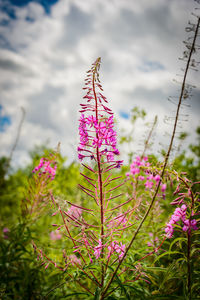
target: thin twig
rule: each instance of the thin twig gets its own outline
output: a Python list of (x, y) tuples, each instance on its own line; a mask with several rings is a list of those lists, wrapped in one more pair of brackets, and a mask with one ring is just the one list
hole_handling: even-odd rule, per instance
[(19, 141), (20, 136), (25, 116), (25, 110), (22, 106), (21, 109), (22, 114), (17, 130), (17, 134), (13, 145), (10, 152), (6, 166), (5, 171), (5, 175), (8, 171), (9, 167), (10, 166), (13, 155), (14, 152), (16, 148)]
[(151, 129), (149, 133), (147, 138), (144, 143), (144, 148), (141, 158), (143, 158), (145, 154), (145, 153), (149, 146), (149, 142), (151, 138), (157, 122), (157, 118), (158, 120), (157, 114), (154, 119), (154, 121)]

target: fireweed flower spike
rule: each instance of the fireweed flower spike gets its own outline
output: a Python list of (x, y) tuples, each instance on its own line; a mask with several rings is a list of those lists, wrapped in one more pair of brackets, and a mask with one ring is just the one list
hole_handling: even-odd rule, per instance
[[(40, 259), (45, 263), (47, 269), (49, 262), (61, 270), (73, 269), (76, 268), (86, 275), (96, 287), (103, 289), (105, 286), (105, 277), (108, 272), (109, 266), (121, 261), (126, 249), (126, 245), (123, 241), (123, 234), (126, 228), (134, 225), (135, 219), (132, 217), (134, 208), (129, 205), (132, 198), (123, 202), (117, 203), (118, 199), (122, 194), (117, 193), (117, 189), (123, 185), (115, 182), (122, 176), (117, 176), (117, 169), (121, 167), (123, 161), (118, 159), (119, 153), (117, 146), (117, 136), (114, 126), (113, 112), (108, 106), (108, 102), (106, 98), (103, 94), (103, 90), (99, 79), (100, 57), (92, 65), (91, 69), (87, 73), (84, 90), (87, 92), (83, 98), (87, 102), (81, 104), (79, 124), (79, 133), (80, 139), (78, 147), (78, 157), (86, 171), (80, 173), (85, 180), (85, 184), (79, 184), (79, 188), (86, 194), (86, 197), (81, 205), (65, 201), (67, 207), (63, 209), (63, 204), (60, 206), (57, 199), (55, 199), (52, 193), (50, 194), (55, 210), (51, 216), (56, 220), (52, 222), (53, 230), (49, 237), (54, 241), (65, 237), (68, 239), (68, 250), (66, 254), (64, 252), (64, 265), (61, 266), (46, 256), (33, 244), (35, 251), (39, 253)], [(33, 171), (39, 178), (49, 180), (54, 179), (56, 168), (54, 161), (50, 162), (46, 159), (41, 159), (40, 163)], [(81, 278), (76, 282), (81, 285), (86, 291), (91, 293), (88, 287), (84, 287), (81, 282)], [(56, 214), (60, 214), (61, 225)], [(94, 269), (94, 263), (98, 267)], [(83, 206), (85, 201), (87, 205)], [(87, 219), (88, 214), (91, 216)], [(122, 209), (126, 207), (124, 211)]]
[(78, 148), (78, 158), (82, 161), (86, 156), (93, 160), (94, 159), (98, 164), (103, 162), (106, 163), (112, 163), (112, 167), (120, 167), (123, 161), (116, 160), (115, 157), (120, 154), (118, 149), (116, 148), (117, 140), (116, 131), (113, 129), (114, 125), (113, 114), (110, 108), (107, 107), (107, 99), (102, 93), (103, 90), (99, 80), (99, 73), (100, 63), (101, 59), (99, 57), (93, 64), (91, 69), (87, 72), (87, 76), (85, 84), (84, 90), (86, 90), (86, 94), (83, 98), (87, 100), (87, 104), (81, 104), (81, 116), (79, 120), (79, 126), (80, 144)]
[[(139, 182), (143, 182), (144, 185), (146, 190), (150, 191), (155, 189), (159, 182), (161, 177), (160, 176), (159, 174), (153, 174), (151, 169), (151, 165), (149, 161), (148, 162), (148, 157), (143, 157), (137, 156), (130, 166), (130, 172), (126, 173), (126, 175), (128, 178), (129, 179), (134, 179), (134, 180)], [(160, 188), (163, 198), (165, 198), (165, 193), (167, 186), (165, 183), (162, 183)]]
[[(121, 195), (114, 195), (115, 190), (122, 184), (106, 190), (106, 186), (108, 185), (119, 177), (111, 178), (111, 175), (107, 175), (109, 171), (116, 168), (120, 168), (123, 162), (117, 158), (120, 153), (117, 147), (117, 135), (114, 129), (114, 122), (113, 113), (107, 104), (108, 102), (106, 98), (103, 94), (103, 90), (99, 78), (99, 72), (101, 59), (99, 57), (92, 65), (91, 69), (87, 73), (84, 90), (87, 92), (83, 98), (86, 100), (86, 104), (81, 104), (79, 124), (79, 131), (80, 141), (77, 149), (78, 153), (78, 157), (82, 162), (86, 159), (87, 162), (92, 161), (97, 163), (97, 171), (88, 165), (82, 163), (84, 167), (92, 173), (91, 178), (81, 173), (81, 174), (90, 186), (89, 188), (81, 185), (78, 185), (87, 195), (94, 199), (96, 204), (100, 209), (100, 235), (94, 234), (93, 232), (93, 239), (87, 238), (87, 244), (85, 241), (85, 247), (87, 247), (87, 251), (97, 259), (110, 258), (113, 253), (117, 254), (120, 260), (126, 246), (117, 242), (118, 241), (112, 242), (116, 239), (115, 235), (117, 231), (112, 224), (116, 224), (107, 214), (111, 205), (114, 205), (112, 200)], [(103, 287), (105, 269), (102, 261), (101, 280), (101, 284)], [(116, 228), (120, 228), (127, 225), (120, 222), (118, 222)]]
[(35, 167), (33, 171), (31, 172), (35, 173), (39, 172), (39, 174), (37, 175), (41, 176), (43, 174), (47, 174), (48, 178), (51, 178), (49, 179), (54, 180), (56, 172), (57, 166), (55, 162), (51, 162), (48, 160), (44, 158), (41, 158), (40, 161), (39, 165)]
[(186, 214), (187, 210), (187, 207), (184, 203), (181, 207), (177, 207), (172, 215), (170, 220), (167, 224), (165, 230), (166, 236), (167, 238), (171, 238), (173, 237), (174, 229), (175, 224), (176, 224), (180, 221), (182, 221), (181, 224), (183, 226), (182, 229), (184, 232), (189, 232), (192, 230), (196, 230), (198, 229), (197, 225), (197, 221), (195, 219), (191, 220), (187, 218)]

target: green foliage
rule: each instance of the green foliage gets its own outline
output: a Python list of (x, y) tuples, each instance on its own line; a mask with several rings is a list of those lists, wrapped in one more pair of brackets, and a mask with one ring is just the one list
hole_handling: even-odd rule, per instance
[(30, 229), (26, 228), (25, 224), (18, 224), (17, 226), (13, 226), (10, 230), (8, 234), (8, 238), (4, 240), (1, 236), (0, 245), (0, 287), (1, 295), (2, 299), (41, 299), (40, 294), (42, 292), (44, 283), (43, 279), (43, 275), (41, 269), (36, 261), (32, 255), (32, 250), (30, 246), (31, 238), (31, 234)]
[[(56, 153), (49, 149), (42, 147), (31, 152), (32, 162), (23, 169), (11, 170), (7, 175), (7, 161), (5, 157), (0, 160), (1, 186), (0, 192), (1, 218), (0, 259), (0, 291), (2, 299), (60, 299), (65, 298), (74, 299), (99, 299), (102, 291), (98, 288), (94, 289), (94, 284), (90, 283), (85, 273), (86, 269), (82, 271), (76, 270), (70, 266), (64, 273), (57, 270), (52, 263), (45, 271), (44, 266), (34, 253), (31, 243), (33, 239), (39, 249), (43, 249), (44, 253), (59, 264), (63, 259), (63, 253), (59, 250), (64, 248), (68, 256), (71, 252), (72, 244), (67, 241), (63, 235), (61, 240), (53, 241), (49, 238), (51, 231), (56, 230), (50, 225), (54, 223), (63, 223), (60, 214), (51, 217), (55, 210), (48, 190), (52, 191), (56, 200), (67, 210), (70, 206), (66, 201), (72, 202), (78, 205), (93, 208), (92, 201), (77, 188), (77, 183), (83, 183), (83, 177), (79, 174), (83, 171), (77, 163), (73, 162), (66, 167), (65, 163), (66, 159), (57, 153), (55, 158), (58, 163), (57, 175), (54, 181), (49, 183), (43, 191), (46, 196), (46, 203), (43, 196), (39, 201), (42, 206), (42, 211), (38, 205), (35, 213), (24, 219), (21, 214), (21, 204), (25, 201), (29, 212), (38, 195), (39, 187), (36, 177), (31, 172), (38, 163), (43, 151), (48, 158), (49, 153)], [(124, 265), (120, 270), (121, 274), (116, 276), (105, 299), (188, 299), (188, 237), (177, 225), (173, 239), (163, 241), (164, 229), (174, 208), (169, 204), (177, 197), (173, 195), (177, 185), (175, 177), (172, 173), (174, 169), (180, 174), (184, 171), (192, 181), (198, 181), (199, 157), (199, 136), (196, 144), (190, 146), (191, 154), (185, 151), (178, 153), (166, 174), (167, 191), (165, 199), (161, 198), (156, 203), (135, 241), (134, 245), (130, 250)], [(199, 299), (200, 261), (199, 257), (200, 249), (199, 237), (199, 230), (194, 232), (191, 237), (191, 251), (190, 255), (191, 275), (191, 291), (193, 299)], [(134, 212), (138, 219), (135, 219), (135, 225), (129, 228), (121, 241), (127, 244), (148, 205), (151, 194), (145, 190), (144, 184), (137, 184), (137, 199), (132, 201), (129, 206), (137, 205), (139, 198), (143, 201)], [(125, 175), (130, 166), (125, 166), (119, 171), (117, 170), (115, 175), (125, 179), (125, 184), (119, 188), (118, 192), (126, 194), (124, 199), (133, 194), (133, 182), (127, 180)], [(152, 155), (148, 157), (154, 173), (161, 168), (158, 157)], [(96, 260), (88, 266), (88, 270), (98, 274), (100, 265)], [(82, 282), (90, 291), (94, 291), (94, 297), (79, 285), (80, 277)], [(114, 264), (107, 275), (107, 281), (115, 268)], [(198, 184), (191, 187), (194, 193), (198, 191)], [(5, 226), (9, 229), (9, 233), (2, 233)], [(90, 177), (90, 170), (85, 170), (85, 175)], [(74, 238), (79, 233), (74, 230)], [(195, 217), (199, 222), (199, 215)], [(111, 183), (110, 189), (115, 185)], [(145, 115), (141, 112), (140, 117)], [(137, 120), (133, 118), (133, 123)], [(126, 272), (122, 271), (127, 268)]]
[(131, 111), (131, 123), (134, 124), (138, 118), (144, 119), (146, 115), (146, 113), (143, 109), (139, 109), (136, 105)]
[(15, 172), (13, 172), (9, 175), (6, 174), (6, 171), (5, 166), (7, 169), (7, 159), (3, 156), (0, 161), (0, 171), (2, 176), (0, 182), (0, 199), (1, 223), (6, 223), (7, 225), (11, 223), (19, 217), (20, 211), (21, 200), (23, 199), (24, 195), (25, 186), (27, 186), (27, 176), (28, 174), (26, 170), (24, 170), (20, 169)]

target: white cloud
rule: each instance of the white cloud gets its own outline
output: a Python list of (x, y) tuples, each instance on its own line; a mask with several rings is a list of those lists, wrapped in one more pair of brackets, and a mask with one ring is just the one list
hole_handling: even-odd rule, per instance
[[(194, 5), (191, 1), (137, 0), (133, 1), (117, 0), (108, 1), (104, 0), (93, 1), (89, 0), (59, 0), (52, 8), (51, 14), (47, 15), (40, 4), (32, 2), (23, 7), (13, 7), (17, 18), (13, 19), (4, 12), (0, 12), (0, 20), (6, 22), (8, 26), (0, 25), (1, 44), (0, 55), (0, 81), (1, 93), (0, 100), (7, 114), (11, 116), (12, 124), (1, 136), (2, 146), (0, 152), (1, 156), (7, 154), (11, 148), (14, 137), (20, 118), (20, 105), (26, 109), (26, 117), (18, 146), (13, 159), (13, 165), (21, 164), (24, 159), (28, 160), (27, 152), (37, 143), (45, 143), (49, 138), (51, 146), (56, 146), (57, 142), (61, 142), (63, 152), (71, 160), (76, 157), (75, 144), (77, 140), (78, 110), (83, 93), (81, 89), (84, 81), (85, 72), (97, 56), (102, 56), (101, 76), (106, 96), (110, 99), (110, 105), (118, 115), (120, 110), (128, 111), (135, 105), (141, 106), (148, 111), (150, 121), (154, 118), (154, 114), (159, 114), (158, 136), (162, 136), (166, 128), (163, 119), (164, 115), (169, 113), (170, 104), (167, 100), (168, 95), (174, 95), (177, 87), (171, 83), (181, 65), (177, 58), (182, 54), (183, 46), (182, 41), (186, 36), (184, 29)], [(193, 123), (192, 130), (198, 125), (198, 116), (196, 108), (191, 111)], [(191, 82), (198, 84), (198, 75), (190, 75)], [(128, 125), (127, 121), (121, 120), (120, 127), (124, 124)], [(141, 131), (135, 137), (141, 136)]]

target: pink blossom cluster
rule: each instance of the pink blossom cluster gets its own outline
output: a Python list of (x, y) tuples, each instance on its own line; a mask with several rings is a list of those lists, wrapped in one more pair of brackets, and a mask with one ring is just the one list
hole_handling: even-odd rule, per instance
[(110, 228), (114, 228), (120, 226), (125, 227), (128, 221), (128, 220), (125, 216), (124, 214), (119, 214), (119, 215), (115, 217), (115, 218), (110, 221), (109, 222), (107, 226)]
[(101, 239), (98, 240), (98, 245), (94, 247), (94, 254), (97, 260), (100, 256), (101, 254), (101, 252), (103, 247)]
[(69, 255), (69, 260), (73, 266), (76, 265), (81, 265), (81, 260), (78, 258), (77, 257), (75, 254), (71, 254), (73, 255)]
[(87, 145), (89, 141), (88, 133), (86, 123), (87, 125), (86, 119), (84, 115), (85, 114), (81, 114), (81, 116), (79, 120), (79, 129), (80, 141), (80, 145), (83, 146)]
[(121, 244), (123, 243), (121, 241), (120, 244), (116, 241), (112, 241), (110, 246), (108, 246), (108, 260), (115, 251), (118, 255), (118, 256), (120, 260), (123, 256), (125, 251), (125, 244)]
[[(82, 214), (82, 210), (78, 207), (76, 207), (72, 205), (67, 211), (62, 210), (64, 211), (63, 212), (68, 218), (76, 223), (79, 218), (80, 218)], [(52, 240), (56, 240), (61, 239), (62, 236), (59, 234), (59, 230), (63, 227), (56, 224), (52, 224), (52, 226), (57, 227), (57, 230), (50, 233), (50, 237)], [(54, 216), (58, 214), (59, 210), (58, 210), (51, 215)], [(74, 226), (76, 226), (75, 224)]]
[[(126, 173), (127, 176), (134, 176), (140, 181), (145, 181), (145, 188), (150, 190), (151, 189), (156, 185), (158, 184), (161, 178), (159, 174), (154, 175), (151, 172), (148, 168), (150, 167), (150, 163), (148, 161), (148, 157), (143, 157), (137, 156), (135, 160), (132, 163), (130, 167), (130, 172)], [(165, 184), (161, 184), (161, 190), (163, 194), (164, 197), (166, 195), (164, 195), (166, 188), (166, 184), (164, 183)], [(145, 167), (145, 172), (144, 170)]]
[(80, 141), (80, 145), (78, 148), (79, 156), (80, 161), (87, 156), (82, 154), (83, 150), (84, 151), (88, 152), (91, 159), (94, 159), (94, 154), (84, 147), (88, 146), (89, 149), (98, 147), (101, 151), (100, 152), (101, 156), (104, 155), (107, 159), (107, 161), (114, 161), (114, 155), (120, 155), (119, 151), (116, 147), (117, 140), (116, 135), (116, 131), (113, 130), (114, 125), (113, 116), (111, 116), (108, 118), (104, 118), (104, 121), (97, 122), (96, 118), (91, 115), (86, 117), (82, 114), (79, 121), (80, 122), (79, 129)]
[(55, 177), (57, 166), (54, 162), (53, 165), (53, 167), (51, 166), (52, 164), (50, 161), (44, 158), (41, 158), (40, 161), (39, 165), (35, 167), (33, 171), (31, 172), (35, 173), (39, 171), (40, 169), (40, 173), (37, 175), (41, 176), (43, 174), (48, 174), (48, 178), (51, 178), (52, 181)]
[(50, 239), (53, 240), (60, 240), (62, 237), (61, 232), (60, 234), (59, 230), (54, 230), (56, 231), (52, 231), (50, 234)]
[(171, 238), (173, 235), (174, 229), (174, 225), (178, 223), (180, 221), (182, 221), (183, 225), (182, 230), (186, 232), (186, 231), (190, 231), (191, 229), (195, 230), (199, 229), (197, 227), (197, 223), (195, 219), (191, 220), (186, 218), (186, 215), (187, 207), (184, 203), (181, 207), (182, 208), (176, 208), (173, 214), (165, 229), (166, 235), (167, 238)]
[(8, 239), (10, 237), (8, 236), (10, 231), (9, 228), (5, 227), (3, 229), (3, 237), (4, 239)]
[(87, 104), (81, 104), (81, 116), (79, 120), (79, 126), (80, 144), (78, 148), (78, 157), (81, 161), (86, 157), (97, 160), (102, 158), (102, 161), (107, 163), (112, 162), (116, 163), (115, 167), (119, 168), (122, 164), (122, 161), (115, 161), (115, 155), (120, 155), (119, 151), (116, 147), (117, 142), (117, 138), (116, 131), (113, 129), (114, 127), (113, 113), (112, 113), (111, 109), (106, 106), (107, 101), (106, 97), (102, 93), (103, 89), (99, 81), (98, 72), (99, 67), (100, 69), (100, 59), (97, 59), (90, 70), (87, 72), (87, 76), (85, 85), (84, 90), (88, 90), (86, 94), (83, 98), (87, 100)]
[(79, 219), (82, 213), (82, 210), (80, 208), (73, 206), (72, 206), (68, 209), (67, 213), (71, 216), (77, 219)]
[[(149, 167), (150, 165), (150, 163), (148, 161), (148, 157), (144, 157), (142, 158), (139, 156), (137, 156), (135, 160), (134, 160), (130, 166), (130, 174), (134, 175), (139, 174), (141, 170), (140, 167)], [(144, 180), (144, 178), (140, 178), (140, 180)], [(129, 175), (128, 173), (127, 175)]]
[(153, 238), (153, 233), (149, 233), (149, 236), (152, 238), (150, 242), (147, 242), (147, 246), (150, 247), (155, 247), (156, 245), (159, 241), (158, 237)]
[[(109, 259), (114, 252), (116, 252), (118, 256), (119, 260), (120, 259), (123, 257), (125, 250), (125, 244), (123, 245), (121, 241), (120, 243), (117, 241), (112, 241), (110, 245), (107, 247), (108, 251), (108, 253), (107, 258)], [(102, 245), (101, 239), (99, 239), (98, 244), (94, 249), (94, 254), (97, 260), (100, 257), (101, 253), (103, 247), (106, 247)]]

